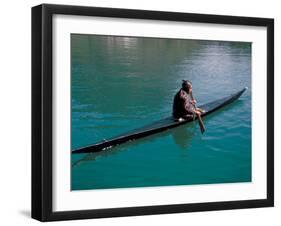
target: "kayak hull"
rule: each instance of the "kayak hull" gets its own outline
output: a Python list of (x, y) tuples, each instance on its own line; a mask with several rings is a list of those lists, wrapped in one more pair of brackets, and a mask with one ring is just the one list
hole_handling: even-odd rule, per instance
[[(128, 132), (106, 140), (103, 140), (92, 145), (80, 148), (72, 151), (73, 154), (86, 153), (90, 153), (102, 151), (104, 150), (129, 141), (135, 140), (149, 136), (155, 134), (180, 126), (197, 119), (190, 118), (183, 121), (177, 121), (171, 116), (166, 118), (162, 119), (151, 124), (134, 130)], [(247, 89), (246, 87), (240, 91), (226, 97), (198, 106), (206, 111), (202, 116), (203, 117), (233, 102), (239, 98)]]

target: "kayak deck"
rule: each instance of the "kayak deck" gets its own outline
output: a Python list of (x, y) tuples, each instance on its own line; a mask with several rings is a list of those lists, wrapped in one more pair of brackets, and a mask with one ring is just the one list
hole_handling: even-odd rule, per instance
[[(177, 121), (171, 116), (166, 118), (159, 120), (151, 124), (145, 126), (111, 138), (109, 139), (105, 139), (92, 145), (80, 148), (72, 151), (73, 154), (84, 153), (98, 152), (126, 142), (142, 138), (154, 134), (159, 133), (168, 129), (174, 128), (192, 121), (195, 119), (191, 118), (181, 121)], [(198, 106), (206, 111), (202, 116), (203, 117), (231, 103), (236, 100), (244, 93), (247, 88), (245, 88), (240, 91), (227, 97)]]

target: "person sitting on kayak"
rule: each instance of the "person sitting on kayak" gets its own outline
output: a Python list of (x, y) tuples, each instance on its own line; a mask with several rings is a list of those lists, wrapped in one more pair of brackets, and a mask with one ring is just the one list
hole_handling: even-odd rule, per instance
[(200, 126), (202, 132), (202, 134), (205, 130), (201, 116), (202, 113), (205, 113), (205, 111), (201, 109), (196, 107), (197, 102), (194, 98), (192, 92), (192, 84), (191, 82), (187, 80), (183, 80), (182, 84), (182, 88), (178, 91), (174, 98), (173, 107), (173, 117), (178, 121), (183, 121), (188, 118), (195, 118), (196, 115), (199, 120)]

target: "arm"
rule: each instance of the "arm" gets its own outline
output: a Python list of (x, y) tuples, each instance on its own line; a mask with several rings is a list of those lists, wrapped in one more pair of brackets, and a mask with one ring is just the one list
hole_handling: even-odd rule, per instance
[(190, 94), (193, 105), (194, 105), (198, 102), (194, 99), (192, 90), (190, 90)]

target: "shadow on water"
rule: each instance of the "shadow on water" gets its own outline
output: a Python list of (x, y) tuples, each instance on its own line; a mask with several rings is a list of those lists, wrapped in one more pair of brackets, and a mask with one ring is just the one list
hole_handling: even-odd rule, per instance
[(195, 121), (190, 123), (185, 126), (179, 127), (172, 130), (171, 133), (173, 139), (175, 144), (179, 146), (181, 149), (185, 149), (185, 150), (190, 147), (191, 147), (192, 139), (195, 136), (196, 132), (196, 126), (197, 121)]
[[(87, 161), (95, 161), (98, 157), (102, 156), (104, 157), (117, 154), (117, 153), (128, 150), (133, 146), (141, 144), (145, 142), (151, 142), (154, 140), (172, 135), (175, 144), (179, 146), (180, 148), (185, 150), (191, 146), (192, 142), (192, 138), (195, 136), (197, 127), (196, 128), (197, 120), (187, 124), (173, 129), (169, 129), (161, 133), (152, 135), (138, 140), (130, 141), (119, 146), (119, 145), (99, 152), (95, 153), (80, 154), (84, 156), (83, 157), (71, 164), (73, 168)], [(231, 109), (240, 107), (244, 104), (242, 100), (238, 100), (233, 103), (222, 108), (211, 114), (204, 117), (204, 122), (206, 123), (215, 117), (219, 116), (222, 111), (226, 111)]]

